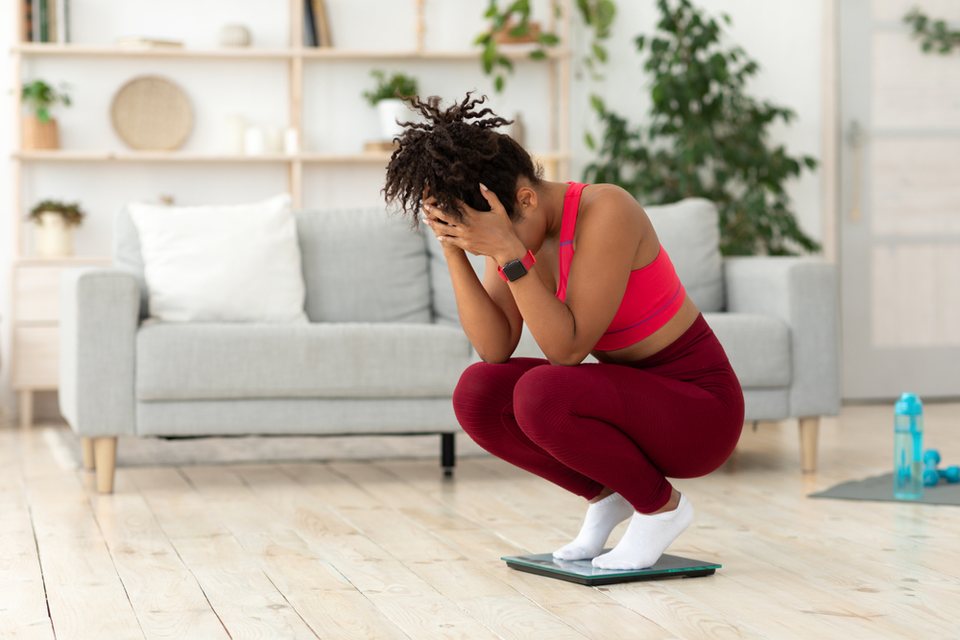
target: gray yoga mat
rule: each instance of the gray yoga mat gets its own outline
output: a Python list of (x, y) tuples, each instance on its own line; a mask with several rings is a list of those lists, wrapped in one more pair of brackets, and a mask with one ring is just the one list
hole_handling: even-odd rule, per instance
[(921, 500), (900, 500), (893, 497), (893, 476), (892, 472), (883, 475), (855, 481), (844, 482), (824, 491), (808, 495), (811, 498), (831, 498), (840, 499), (932, 504), (960, 506), (960, 483), (949, 484), (943, 481), (932, 487), (924, 487), (924, 494)]

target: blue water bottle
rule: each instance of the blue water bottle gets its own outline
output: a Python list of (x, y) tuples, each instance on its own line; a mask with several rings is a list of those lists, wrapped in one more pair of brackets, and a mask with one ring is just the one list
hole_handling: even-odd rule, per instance
[(894, 422), (895, 429), (894, 440), (894, 466), (893, 489), (895, 499), (916, 500), (923, 497), (923, 481), (922, 444), (923, 426), (922, 403), (916, 394), (904, 392), (896, 403)]

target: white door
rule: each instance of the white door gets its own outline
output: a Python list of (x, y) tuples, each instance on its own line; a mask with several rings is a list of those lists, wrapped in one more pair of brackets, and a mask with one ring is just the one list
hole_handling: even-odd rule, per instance
[(844, 399), (891, 398), (906, 390), (925, 397), (960, 397), (960, 52), (924, 54), (902, 19), (915, 4), (933, 18), (943, 18), (956, 27), (960, 24), (960, 0), (840, 0), (840, 110), (843, 133), (841, 161), (841, 285)]

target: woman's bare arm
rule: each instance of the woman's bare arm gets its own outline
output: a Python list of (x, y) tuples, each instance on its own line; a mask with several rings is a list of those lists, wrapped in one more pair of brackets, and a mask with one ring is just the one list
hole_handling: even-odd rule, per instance
[[(499, 308), (509, 307), (496, 291), (498, 284), (508, 290), (516, 308), (549, 361), (554, 364), (578, 365), (593, 348), (613, 319), (625, 291), (640, 238), (640, 219), (635, 208), (639, 206), (633, 198), (616, 188), (605, 189), (591, 197), (590, 210), (579, 223), (578, 244), (568, 281), (566, 302), (560, 301), (537, 274), (538, 265), (533, 265), (528, 275), (508, 284), (498, 278), (495, 267), (525, 256), (526, 249), (515, 233), (502, 205), (492, 192), (481, 190), (491, 205), (491, 212), (480, 212), (467, 208), (464, 221), (447, 229), (441, 241), (493, 258), (495, 265), (488, 264), (484, 285)], [(507, 317), (512, 339), (519, 339), (519, 326), (515, 327)], [(442, 212), (434, 211), (438, 218), (443, 219)]]
[[(502, 285), (497, 273), (497, 264), (488, 259), (483, 285), (479, 280), (464, 251), (448, 243), (443, 248), (454, 289), (460, 321), (466, 335), (482, 360), (491, 363), (502, 363), (510, 358), (518, 344), (522, 328), (521, 314), (506, 287), (492, 287), (493, 291), (489, 291), (487, 284), (494, 278)], [(493, 272), (491, 277), (491, 262)]]

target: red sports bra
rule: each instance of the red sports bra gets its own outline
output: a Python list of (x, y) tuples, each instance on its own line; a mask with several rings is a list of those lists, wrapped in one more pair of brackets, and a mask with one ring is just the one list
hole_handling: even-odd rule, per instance
[[(611, 323), (594, 348), (599, 351), (611, 351), (627, 347), (650, 336), (677, 314), (685, 299), (685, 290), (666, 251), (661, 244), (658, 256), (647, 266), (631, 271), (627, 287), (619, 307)], [(586, 184), (571, 183), (565, 194), (559, 248), (559, 279), (557, 296), (561, 301), (565, 301), (568, 276), (574, 253), (573, 241), (581, 193)]]

